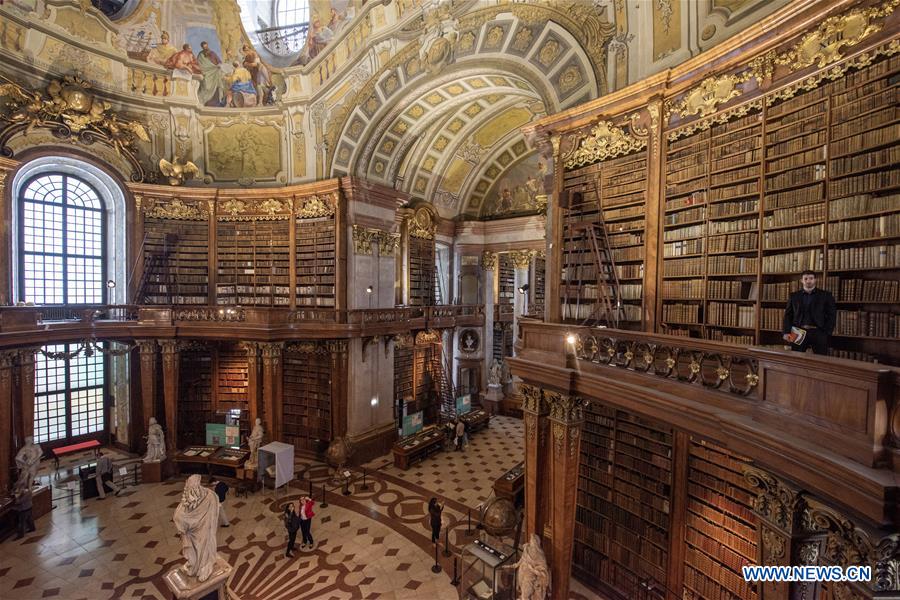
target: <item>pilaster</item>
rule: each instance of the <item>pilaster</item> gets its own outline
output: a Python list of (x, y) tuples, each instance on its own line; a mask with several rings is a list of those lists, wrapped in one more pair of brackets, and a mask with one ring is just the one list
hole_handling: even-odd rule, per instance
[(137, 426), (136, 446), (141, 450), (145, 449), (145, 441), (137, 442), (146, 434), (150, 416), (155, 416), (157, 389), (157, 365), (158, 359), (157, 350), (158, 346), (156, 340), (135, 340), (139, 348), (140, 356), (141, 398), (141, 421)]
[(166, 446), (169, 452), (176, 452), (178, 445), (178, 399), (180, 364), (180, 355), (178, 342), (174, 340), (158, 340), (161, 348), (163, 369), (163, 389), (165, 412), (166, 433), (167, 439)]
[(243, 344), (247, 351), (248, 371), (248, 394), (249, 422), (252, 428), (256, 418), (259, 418), (260, 414), (261, 380), (259, 355), (260, 357), (260, 343), (256, 342), (245, 342)]
[(547, 450), (547, 442), (549, 434), (549, 408), (543, 397), (541, 388), (524, 383), (521, 387), (523, 398), (523, 415), (525, 434), (525, 524), (526, 540), (532, 533), (542, 537), (549, 513), (549, 481), (547, 475), (550, 469), (549, 454)]
[(34, 435), (35, 388), (35, 348), (23, 348), (18, 351), (18, 356), (20, 379), (20, 396), (19, 400), (22, 417), (22, 428), (20, 444), (24, 444), (25, 437)]
[(265, 418), (266, 430), (272, 440), (282, 440), (282, 378), (283, 366), (282, 361), (283, 343), (265, 343), (261, 344), (263, 364), (263, 401), (265, 412)]
[(0, 493), (6, 494), (10, 484), (10, 466), (12, 458), (12, 446), (13, 430), (12, 425), (13, 367), (16, 352), (12, 351), (0, 351)]

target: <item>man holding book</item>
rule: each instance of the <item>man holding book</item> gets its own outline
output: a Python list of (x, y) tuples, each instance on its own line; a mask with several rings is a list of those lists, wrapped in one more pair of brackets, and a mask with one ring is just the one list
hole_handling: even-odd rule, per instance
[(803, 352), (810, 348), (817, 354), (827, 355), (828, 342), (836, 323), (836, 304), (833, 296), (830, 292), (816, 288), (816, 274), (810, 270), (805, 270), (801, 276), (802, 288), (790, 295), (783, 319), (783, 338), (791, 344), (792, 350)]

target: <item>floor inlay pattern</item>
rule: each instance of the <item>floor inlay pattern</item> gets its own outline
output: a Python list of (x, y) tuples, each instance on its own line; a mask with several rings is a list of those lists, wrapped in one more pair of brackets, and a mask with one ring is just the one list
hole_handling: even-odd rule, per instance
[[(450, 582), (452, 559), (441, 556), (442, 573), (431, 573), (434, 557), (425, 505), (432, 495), (444, 502), (452, 548), (465, 541), (467, 511), (471, 508), (474, 522), (477, 506), (491, 498), (493, 480), (522, 459), (522, 425), (520, 420), (495, 416), (489, 429), (474, 434), (465, 452), (442, 452), (404, 472), (394, 467), (388, 456), (365, 465), (367, 489), (362, 490), (361, 469), (355, 470), (351, 496), (343, 496), (338, 489), (327, 492), (328, 507), (317, 506), (312, 533), (317, 544), (315, 550), (296, 551), (292, 560), (284, 557), (286, 534), (280, 520), (281, 506), (307, 493), (311, 480), (317, 504), (321, 504), (321, 490), (329, 475), (326, 465), (303, 459), (296, 460), (297, 481), (274, 497), (271, 490), (239, 498), (230, 493), (225, 505), (232, 526), (219, 529), (219, 551), (235, 568), (228, 586), (243, 600), (396, 599), (416, 598), (440, 600), (458, 597)], [(161, 599), (170, 597), (161, 576), (180, 561), (180, 542), (170, 521), (183, 489), (183, 478), (159, 484), (133, 485), (133, 459), (116, 454), (116, 466), (127, 465), (126, 488), (120, 496), (82, 502), (77, 496), (69, 498), (67, 484), (74, 467), (89, 460), (88, 455), (76, 456), (61, 461), (60, 479), (53, 479), (56, 509), (36, 522), (38, 530), (19, 541), (8, 540), (0, 546), (0, 598), (28, 600), (33, 598), (94, 599)], [(52, 479), (52, 462), (44, 461), (41, 476), (46, 483)], [(577, 586), (572, 598), (585, 599), (587, 591)]]

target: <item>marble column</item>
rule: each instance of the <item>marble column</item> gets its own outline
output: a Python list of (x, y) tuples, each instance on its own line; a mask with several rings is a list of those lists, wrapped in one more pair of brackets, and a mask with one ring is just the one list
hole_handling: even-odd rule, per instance
[(484, 365), (482, 371), (482, 380), (481, 385), (482, 389), (487, 390), (488, 378), (493, 357), (492, 355), (493, 341), (494, 317), (495, 289), (495, 276), (498, 258), (495, 252), (484, 251), (481, 258), (482, 276), (482, 299), (484, 306), (485, 323), (482, 337), (484, 352)]
[(174, 340), (160, 340), (163, 369), (163, 386), (165, 413), (166, 434), (167, 440), (166, 445), (168, 452), (175, 452), (178, 447), (178, 398), (180, 365), (178, 343)]
[(5, 494), (9, 488), (10, 480), (10, 465), (12, 460), (13, 438), (12, 416), (13, 392), (13, 374), (15, 351), (0, 351), (0, 493)]
[(530, 534), (535, 534), (542, 538), (549, 511), (548, 503), (549, 499), (549, 454), (547, 447), (549, 424), (548, 418), (549, 408), (543, 397), (542, 389), (528, 384), (522, 384), (523, 412), (525, 435), (525, 539), (529, 539)]
[[(522, 286), (529, 283), (529, 268), (535, 252), (529, 250), (511, 252), (510, 257), (514, 265), (514, 287), (515, 291), (514, 314), (513, 330), (514, 340), (518, 340), (519, 336), (519, 319), (526, 314), (526, 309), (525, 305), (530, 295), (530, 289), (524, 295), (518, 291)], [(514, 342), (514, 355), (516, 354), (515, 349), (516, 345)]]
[(25, 437), (34, 435), (35, 389), (35, 349), (31, 348), (25, 348), (18, 351), (20, 380), (21, 381), (19, 404), (21, 408), (22, 418), (22, 430), (20, 443), (24, 443)]
[(263, 369), (263, 401), (265, 412), (265, 424), (271, 440), (281, 440), (283, 436), (282, 427), (282, 376), (283, 366), (281, 361), (283, 349), (283, 343), (263, 343), (262, 347)]
[(552, 498), (549, 509), (552, 534), (550, 561), (552, 584), (551, 600), (568, 600), (574, 537), (578, 470), (580, 457), (580, 442), (584, 419), (583, 410), (586, 402), (582, 398), (544, 389), (543, 395), (549, 409), (550, 441), (552, 452), (544, 452), (552, 456), (551, 475)]
[(140, 422), (136, 428), (137, 435), (133, 446), (137, 448), (142, 452), (146, 449), (146, 443), (142, 438), (146, 434), (150, 416), (155, 417), (157, 389), (157, 342), (153, 340), (136, 340), (140, 353), (141, 403), (142, 409)]
[(260, 361), (259, 363), (260, 345), (258, 342), (243, 342), (247, 351), (248, 367), (248, 394), (249, 422), (251, 425), (255, 423), (255, 419), (260, 417), (260, 407), (259, 402), (261, 393)]

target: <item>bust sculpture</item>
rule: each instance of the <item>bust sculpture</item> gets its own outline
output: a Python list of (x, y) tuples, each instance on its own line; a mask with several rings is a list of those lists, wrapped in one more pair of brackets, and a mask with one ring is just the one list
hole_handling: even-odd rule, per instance
[(550, 586), (550, 575), (545, 556), (540, 544), (538, 535), (532, 534), (529, 542), (523, 546), (521, 558), (516, 565), (517, 569), (517, 576), (520, 593), (518, 597), (522, 600), (544, 600), (547, 596)]
[(165, 439), (163, 430), (157, 422), (156, 417), (150, 417), (148, 429), (147, 442), (147, 452), (143, 460), (144, 463), (159, 462), (166, 458), (166, 454)]
[(256, 468), (258, 461), (258, 451), (264, 436), (264, 430), (262, 424), (261, 419), (257, 417), (252, 431), (248, 439), (248, 443), (250, 451), (250, 458), (246, 461), (245, 466), (248, 468)]
[(18, 478), (16, 484), (16, 489), (30, 489), (36, 477), (39, 464), (43, 453), (40, 445), (35, 443), (32, 436), (25, 437), (25, 445), (20, 449), (15, 458), (17, 469), (18, 467)]
[(500, 363), (497, 359), (494, 359), (492, 364), (490, 368), (489, 380), (489, 384), (494, 385), (501, 385), (502, 367)]
[(182, 542), (182, 553), (187, 563), (182, 568), (185, 574), (202, 582), (207, 580), (213, 572), (218, 559), (217, 550), (217, 532), (220, 508), (218, 498), (213, 490), (201, 486), (201, 476), (194, 474), (187, 479), (181, 501), (175, 511), (173, 520)]

